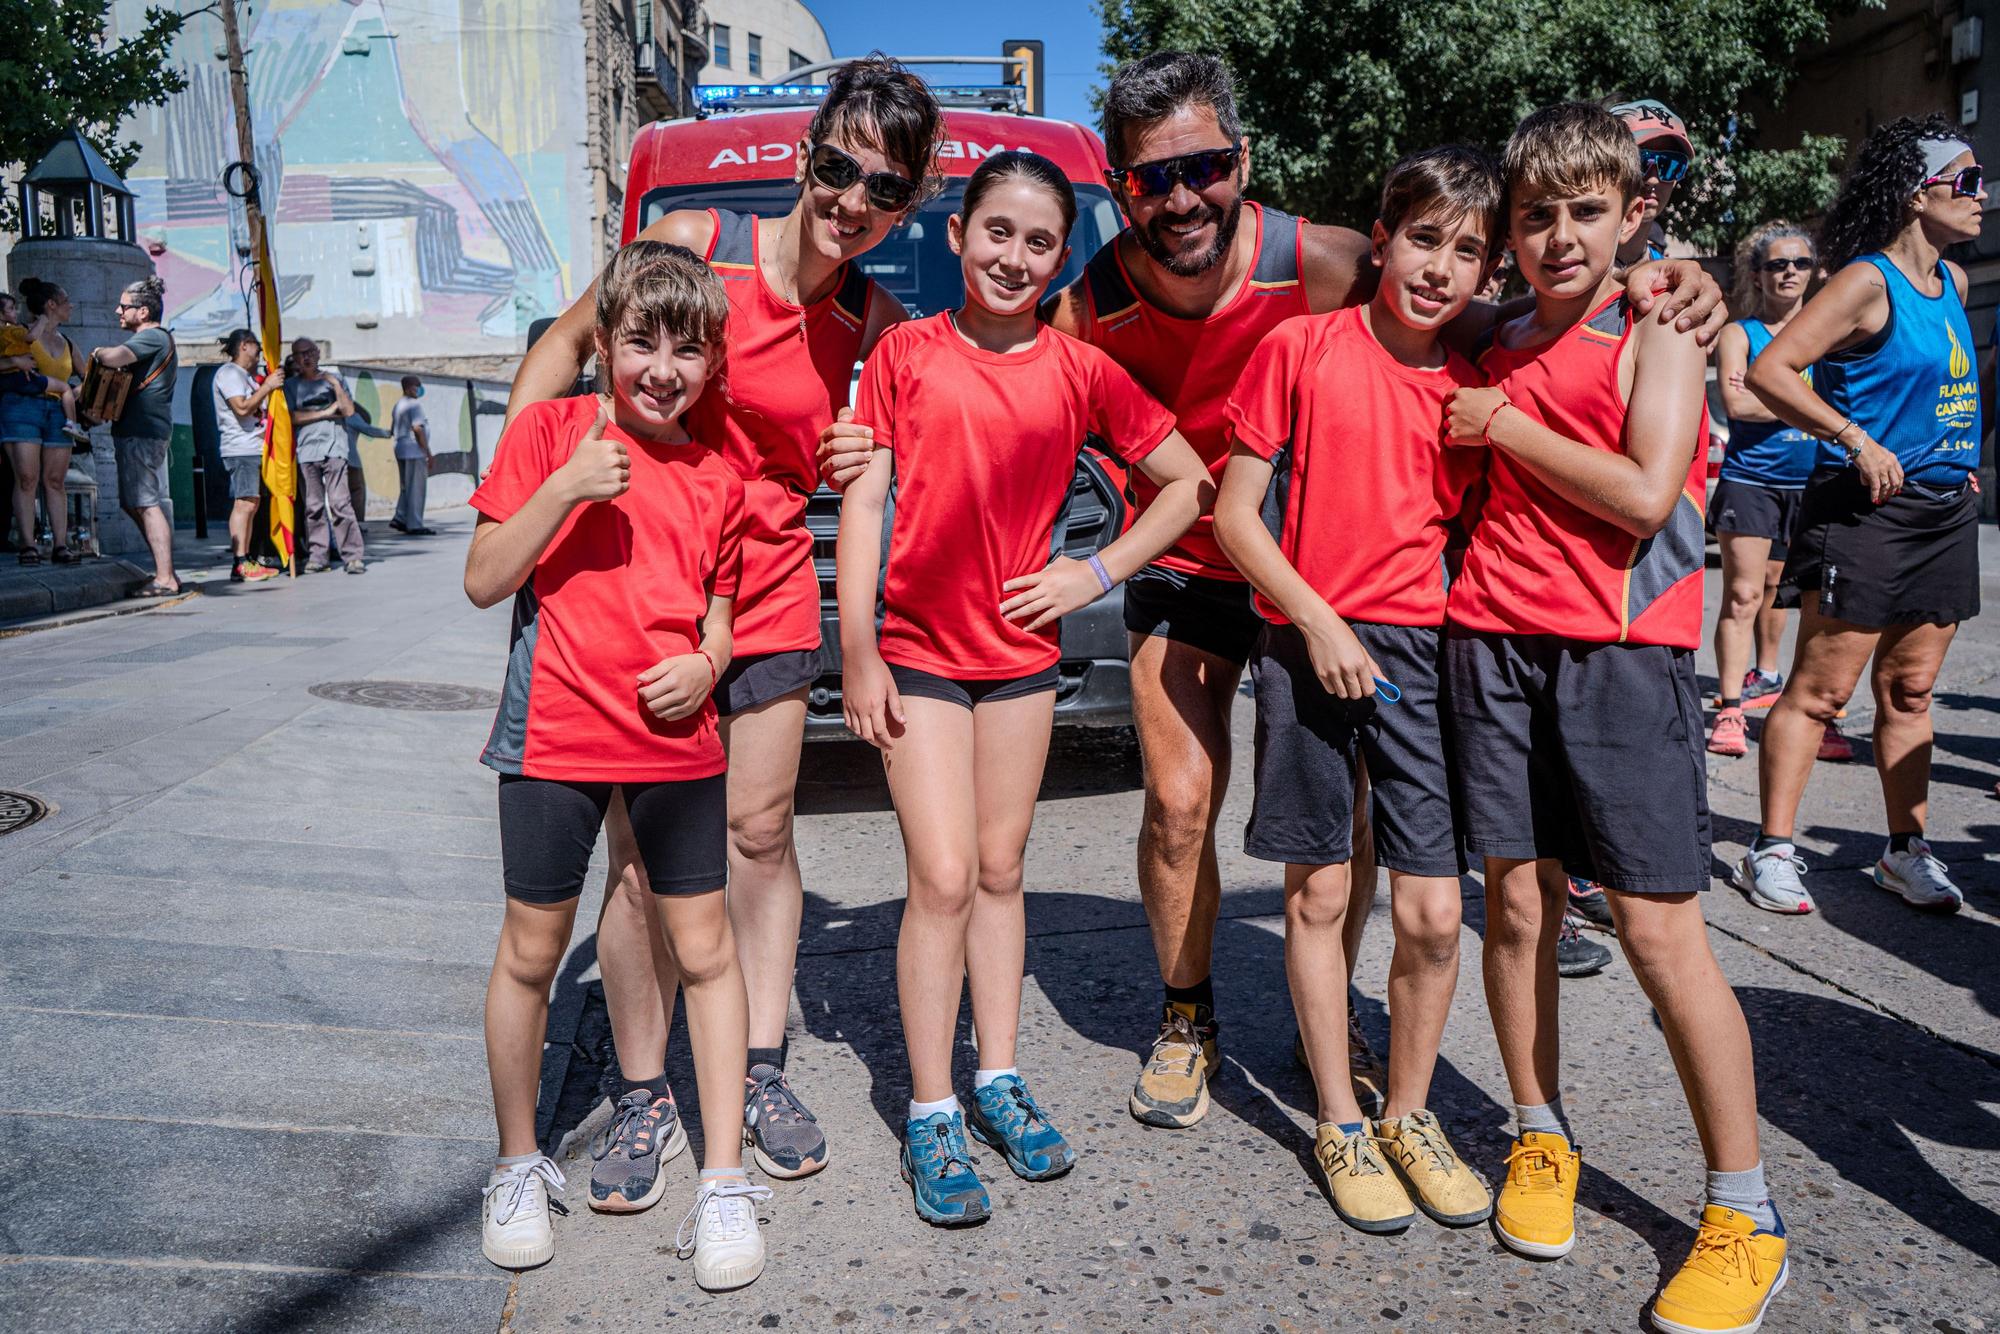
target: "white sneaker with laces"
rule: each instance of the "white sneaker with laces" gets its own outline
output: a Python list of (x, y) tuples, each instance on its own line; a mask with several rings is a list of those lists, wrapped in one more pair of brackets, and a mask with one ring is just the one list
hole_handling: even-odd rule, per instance
[(1803, 860), (1797, 856), (1795, 846), (1788, 842), (1776, 844), (1761, 851), (1747, 852), (1730, 874), (1730, 884), (1746, 892), (1753, 906), (1775, 913), (1808, 914), (1816, 911), (1816, 905), (1800, 879), (1807, 868)]
[(559, 1200), (551, 1200), (549, 1190), (560, 1190), (567, 1184), (559, 1167), (544, 1154), (530, 1161), (496, 1168), (483, 1192), (482, 1252), (494, 1265), (510, 1269), (532, 1268), (548, 1262), (555, 1253), (550, 1211), (569, 1212)]
[(1906, 851), (1897, 852), (1886, 849), (1873, 871), (1873, 880), (1880, 886), (1900, 894), (1906, 902), (1917, 908), (1953, 914), (1963, 905), (1963, 893), (1946, 875), (1947, 867), (1935, 856), (1926, 839), (1912, 838)]
[(697, 1284), (706, 1291), (723, 1291), (745, 1287), (761, 1275), (765, 1265), (765, 1249), (755, 1210), (756, 1203), (772, 1198), (771, 1188), (742, 1179), (720, 1178), (702, 1183), (694, 1205), (675, 1234), (677, 1252), (684, 1257), (692, 1251)]

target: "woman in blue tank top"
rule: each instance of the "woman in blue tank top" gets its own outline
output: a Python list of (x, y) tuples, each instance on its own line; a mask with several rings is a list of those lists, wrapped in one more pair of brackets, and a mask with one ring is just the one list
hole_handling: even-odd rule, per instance
[(1761, 765), (1762, 830), (1734, 878), (1761, 907), (1810, 912), (1791, 836), (1822, 728), (1845, 703), (1873, 658), (1876, 763), (1882, 779), (1889, 842), (1873, 873), (1877, 884), (1921, 908), (1952, 913), (1964, 900), (1923, 837), (1933, 732), (1929, 709), (1934, 684), (1958, 622), (1978, 613), (1977, 495), (1971, 483), (1981, 437), (1974, 343), (1963, 305), (1967, 278), (1941, 251), (1979, 235), (1985, 194), (1982, 169), (1958, 128), (1941, 116), (1887, 122), (1868, 137), (1824, 224), (1821, 249), (1835, 275), (1750, 367), (1748, 385), (1781, 420), (1813, 434), (1821, 443), (1780, 589), (1780, 603), (1800, 606), (1801, 620), (1792, 674), (1763, 731)]
[[(1724, 330), (1715, 349), (1716, 369), (1729, 426), (1728, 446), (1706, 518), (1720, 549), (1724, 587), (1713, 636), (1718, 669), (1717, 713), (1708, 743), (1710, 753), (1738, 757), (1748, 752), (1744, 707), (1766, 707), (1776, 700), (1783, 678), (1776, 668), (1786, 613), (1772, 604), (1818, 444), (1812, 436), (1778, 419), (1746, 385), (1748, 368), (1801, 308), (1817, 263), (1811, 238), (1803, 229), (1786, 221), (1773, 221), (1756, 228), (1738, 247), (1730, 306), (1740, 318)], [(1833, 725), (1821, 758), (1847, 758), (1851, 753)]]

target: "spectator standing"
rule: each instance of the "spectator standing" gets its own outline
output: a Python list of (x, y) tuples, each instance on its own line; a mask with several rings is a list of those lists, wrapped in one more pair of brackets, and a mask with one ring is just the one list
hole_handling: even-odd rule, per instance
[(116, 308), (120, 327), (131, 335), (123, 345), (98, 347), (91, 356), (102, 365), (129, 370), (133, 381), (122, 411), (111, 427), (116, 454), (120, 506), (141, 532), (152, 554), (154, 577), (135, 596), (163, 596), (179, 592), (181, 584), (174, 570), (170, 525), (164, 511), (170, 492), (168, 461), (176, 349), (171, 335), (161, 326), (164, 308), (164, 283), (155, 275), (124, 288)]
[(343, 421), (347, 442), (348, 490), (357, 524), (365, 535), (367, 496), (364, 466), (359, 447), (359, 439), (364, 436), (381, 439), (391, 438), (392, 432), (373, 425), (372, 418), (367, 409), (357, 404), (354, 412)]
[(419, 376), (404, 376), (401, 382), (404, 397), (392, 409), (392, 425), (401, 486), (397, 509), (390, 526), (409, 535), (428, 535), (435, 532), (424, 524), (427, 481), (432, 452), (427, 417), (420, 403), (425, 387)]
[(1686, 124), (1671, 109), (1653, 98), (1615, 104), (1608, 109), (1622, 120), (1640, 148), (1644, 202), (1643, 225), (1618, 250), (1617, 261), (1624, 269), (1647, 260), (1665, 259), (1667, 236), (1660, 218), (1691, 166), (1693, 151)]
[(305, 525), (309, 556), (305, 571), (315, 573), (330, 569), (330, 541), (337, 546), (347, 573), (362, 574), (364, 545), (347, 480), (348, 464), (346, 433), (341, 424), (356, 408), (341, 378), (320, 368), (320, 349), (312, 339), (296, 339), (286, 369), (284, 390), (295, 428), (296, 458), (305, 489)]
[(227, 360), (212, 381), (220, 455), (229, 480), (231, 500), (228, 529), (233, 559), (231, 582), (261, 581), (277, 576), (278, 571), (251, 560), (248, 554), (262, 489), (261, 474), (267, 399), (284, 386), (282, 372), (272, 372), (259, 384), (254, 373), (262, 352), (257, 339), (248, 329), (233, 330), (220, 346)]
[(42, 556), (36, 541), (35, 509), (38, 490), (45, 499), (53, 545), (52, 560), (63, 565), (81, 559), (68, 545), (65, 479), (72, 454), (72, 439), (66, 434), (61, 399), (76, 369), (76, 351), (59, 326), (72, 315), (69, 294), (52, 283), (30, 278), (21, 282), (22, 295), (29, 319), (25, 365), (16, 357), (12, 367), (42, 378), (43, 390), (35, 393), (9, 393), (0, 397), (0, 435), (13, 472), (13, 511), (20, 530), (20, 564), (39, 565)]

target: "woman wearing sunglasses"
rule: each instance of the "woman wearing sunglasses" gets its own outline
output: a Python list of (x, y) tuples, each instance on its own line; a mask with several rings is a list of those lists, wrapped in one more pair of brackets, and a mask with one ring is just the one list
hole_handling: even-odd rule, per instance
[[(1811, 435), (1778, 419), (1745, 385), (1748, 368), (1801, 308), (1817, 262), (1808, 232), (1789, 222), (1773, 221), (1756, 228), (1738, 247), (1730, 306), (1739, 317), (1720, 336), (1715, 357), (1730, 431), (1728, 448), (1707, 517), (1721, 552), (1724, 588), (1714, 636), (1718, 668), (1718, 706), (1707, 748), (1710, 753), (1737, 758), (1748, 753), (1744, 707), (1767, 707), (1776, 700), (1783, 678), (1777, 667), (1786, 614), (1772, 603), (1819, 443)], [(1836, 724), (1830, 724), (1820, 746), (1819, 759), (1846, 760), (1853, 752)], [(1797, 911), (1796, 906), (1758, 903), (1775, 911)]]
[[(846, 404), (854, 366), (906, 311), (853, 263), (887, 237), (924, 198), (943, 131), (942, 115), (922, 81), (891, 60), (875, 56), (842, 66), (797, 149), (799, 198), (782, 218), (704, 209), (673, 211), (644, 229), (638, 238), (682, 245), (708, 258), (729, 296), (725, 391), (704, 396), (689, 416), (694, 436), (720, 449), (746, 482), (746, 519), (733, 660), (713, 690), (728, 757), (729, 907), (749, 997), (749, 1073), (745, 1114), (755, 1160), (768, 1175), (791, 1178), (819, 1171), (829, 1159), (825, 1136), (784, 1077), (785, 1030), (804, 900), (792, 826), (809, 685), (820, 675), (820, 602), (804, 511), (819, 479), (815, 453), (819, 430)], [(673, 1115), (662, 1072), (676, 977), (652, 942), (647, 891), (623, 814), (615, 805), (607, 824), (612, 866), (598, 949), (626, 1100), (641, 1112)], [(531, 401), (564, 395), (590, 354), (594, 283), (528, 353), (510, 394), (509, 419)], [(630, 1181), (633, 1154), (672, 1137), (664, 1131), (648, 1139), (606, 1144), (607, 1180)], [(636, 1137), (647, 1121), (635, 1114), (622, 1119)]]
[(1835, 274), (1749, 369), (1748, 385), (1779, 419), (1822, 440), (1778, 594), (1780, 605), (1798, 605), (1802, 617), (1791, 675), (1763, 730), (1760, 761), (1762, 828), (1734, 877), (1758, 901), (1791, 901), (1810, 911), (1793, 842), (1794, 824), (1821, 734), (1867, 671), (1876, 707), (1874, 746), (1886, 811), (1889, 841), (1873, 872), (1874, 881), (1919, 908), (1954, 913), (1964, 899), (1923, 837), (1933, 735), (1929, 711), (1934, 683), (1958, 623), (1979, 611), (1976, 469), (1982, 432), (1974, 344), (1964, 305), (1967, 275), (1940, 252), (1981, 232), (1984, 175), (1960, 129), (1940, 115), (1891, 121), (1868, 136), (1823, 225), (1822, 253)]

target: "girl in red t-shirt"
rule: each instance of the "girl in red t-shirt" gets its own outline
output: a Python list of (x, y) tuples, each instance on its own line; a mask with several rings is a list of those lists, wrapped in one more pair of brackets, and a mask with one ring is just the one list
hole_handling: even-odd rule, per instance
[[(483, 1251), (495, 1264), (518, 1270), (552, 1258), (548, 1189), (565, 1185), (559, 1168), (537, 1148), (535, 1116), (551, 983), (565, 954), (594, 842), (613, 803), (625, 811), (669, 953), (678, 964), (705, 1124), (726, 1127), (741, 1117), (748, 1005), (726, 907), (725, 762), (710, 694), (730, 660), (744, 512), (744, 483), (718, 453), (690, 437), (682, 419), (720, 369), (729, 306), (719, 278), (688, 249), (640, 241), (618, 252), (597, 288), (597, 354), (612, 394), (534, 403), (507, 428), (492, 471), (470, 500), (480, 516), (467, 559), (466, 593), (481, 608), (515, 596), (515, 623), (502, 702), (482, 760), (500, 773), (499, 808), (506, 911), (486, 1002), (487, 1045), (501, 1152), (483, 1196)], [(760, 1275), (765, 1259), (753, 1203), (771, 1192), (746, 1180), (736, 1135), (710, 1134), (696, 1200), (679, 1240), (693, 1251), (697, 1283), (710, 1290), (741, 1287)], [(602, 1170), (592, 1173), (592, 1206), (617, 1212), (648, 1208), (665, 1190), (660, 1165), (688, 1143), (669, 1090), (661, 1082), (626, 1092), (593, 1150)]]
[[(1075, 1156), (1014, 1067), (1025, 944), (1022, 863), (1050, 735), (1059, 655), (1056, 624), (1164, 551), (1210, 504), (1210, 477), (1168, 413), (1101, 351), (1037, 322), (1036, 306), (1063, 266), (1077, 203), (1056, 165), (1030, 152), (1000, 152), (971, 176), (948, 236), (962, 263), (967, 296), (961, 309), (897, 326), (885, 334), (863, 369), (853, 421), (872, 430), (877, 453), (846, 492), (836, 554), (845, 718), (855, 734), (881, 749), (907, 852), (908, 893), (898, 949), (898, 990), (913, 1083), (901, 1166), (921, 1218), (944, 1226), (979, 1221), (991, 1207), (966, 1151), (965, 1129), (1001, 1151), (1017, 1175), (1035, 1181), (1066, 1173)], [(1093, 433), (1163, 490), (1129, 531), (1085, 562), (1060, 556), (1062, 517), (1083, 439)], [(963, 979), (969, 974), (979, 1057), (974, 1106), (962, 1110), (951, 1088), (951, 1050)], [(883, 516), (893, 480), (896, 502), (879, 636), (875, 620)]]

